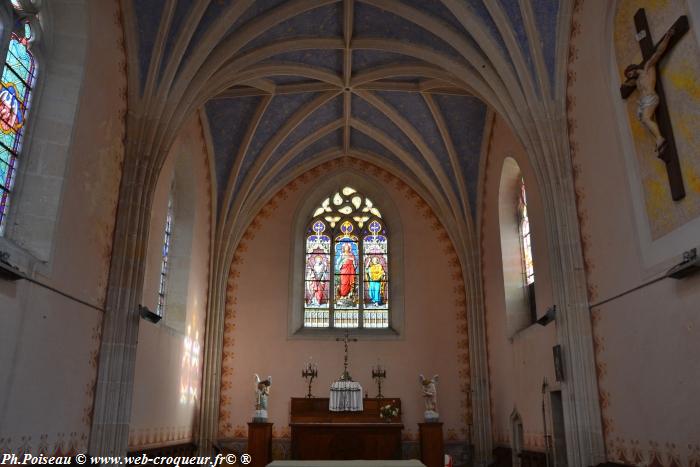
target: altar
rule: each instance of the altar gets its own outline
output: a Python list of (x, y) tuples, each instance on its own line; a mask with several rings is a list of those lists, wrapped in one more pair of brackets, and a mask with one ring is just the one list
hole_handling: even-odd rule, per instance
[(373, 460), (401, 460), (401, 434), (403, 427), (400, 416), (390, 422), (380, 417), (380, 407), (391, 403), (400, 410), (400, 398), (363, 398), (363, 411), (336, 412), (329, 409), (329, 398), (292, 398), (290, 419), (291, 435), (291, 457), (295, 460), (354, 460), (358, 459)]

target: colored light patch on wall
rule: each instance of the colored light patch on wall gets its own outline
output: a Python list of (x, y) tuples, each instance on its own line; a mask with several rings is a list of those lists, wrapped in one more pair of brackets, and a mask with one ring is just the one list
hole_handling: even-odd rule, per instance
[(201, 347), (199, 341), (199, 331), (195, 329), (193, 332), (192, 326), (188, 326), (187, 330), (187, 334), (183, 340), (183, 353), (181, 365), (180, 386), (180, 404), (193, 404), (198, 400), (201, 377), (200, 376), (200, 367)]

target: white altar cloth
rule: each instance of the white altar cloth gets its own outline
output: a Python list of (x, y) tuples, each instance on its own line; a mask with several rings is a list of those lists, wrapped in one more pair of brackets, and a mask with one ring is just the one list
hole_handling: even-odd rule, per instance
[(343, 411), (363, 411), (363, 393), (361, 385), (358, 382), (352, 381), (337, 380), (331, 385), (329, 401), (329, 410), (334, 412)]
[(418, 460), (412, 459), (410, 460), (344, 460), (340, 461), (320, 460), (313, 461), (307, 460), (282, 460), (274, 461), (267, 466), (270, 467), (427, 467)]

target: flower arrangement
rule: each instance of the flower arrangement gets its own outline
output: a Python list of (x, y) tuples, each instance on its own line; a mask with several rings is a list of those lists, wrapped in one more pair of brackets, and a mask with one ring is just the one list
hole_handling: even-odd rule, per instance
[(395, 417), (399, 416), (399, 408), (391, 403), (380, 407), (379, 411), (380, 413), (380, 418), (387, 420), (390, 420)]

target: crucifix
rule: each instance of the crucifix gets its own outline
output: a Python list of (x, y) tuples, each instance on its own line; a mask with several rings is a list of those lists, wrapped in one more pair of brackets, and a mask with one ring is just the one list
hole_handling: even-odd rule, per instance
[(342, 381), (353, 381), (348, 371), (348, 342), (356, 342), (359, 340), (356, 338), (349, 338), (349, 332), (346, 328), (344, 338), (336, 338), (336, 341), (344, 341), (344, 370), (343, 374), (340, 379)]
[(629, 97), (637, 88), (639, 95), (637, 117), (655, 139), (657, 156), (665, 163), (673, 200), (678, 201), (685, 197), (684, 185), (670, 118), (663, 87), (661, 80), (657, 80), (657, 65), (667, 51), (672, 49), (678, 41), (689, 29), (687, 16), (680, 16), (659, 43), (655, 46), (650, 33), (644, 8), (640, 8), (634, 15), (634, 20), (637, 33), (636, 38), (639, 43), (643, 59), (641, 63), (629, 65), (625, 70), (626, 81), (622, 84), (620, 91), (623, 99)]

